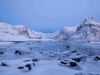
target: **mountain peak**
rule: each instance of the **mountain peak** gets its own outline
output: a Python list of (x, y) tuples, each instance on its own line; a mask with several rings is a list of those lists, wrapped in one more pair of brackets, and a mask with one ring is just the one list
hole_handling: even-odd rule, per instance
[(57, 38), (60, 40), (69, 40), (74, 41), (72, 40), (77, 41), (88, 41), (86, 42), (91, 41), (100, 41), (100, 23), (95, 21), (93, 18), (94, 17), (89, 17), (85, 19), (82, 24), (78, 25), (73, 29), (75, 29), (74, 32), (72, 32), (73, 28), (74, 27), (69, 28), (71, 27), (64, 27), (64, 28), (59, 34)]
[(85, 18), (84, 22), (85, 20), (85, 22), (88, 21), (94, 21), (94, 18), (92, 17), (87, 17), (89, 18)]
[(100, 24), (100, 23), (95, 21), (93, 17), (90, 17), (86, 18), (83, 22), (83, 24), (92, 24), (97, 25), (95, 24)]

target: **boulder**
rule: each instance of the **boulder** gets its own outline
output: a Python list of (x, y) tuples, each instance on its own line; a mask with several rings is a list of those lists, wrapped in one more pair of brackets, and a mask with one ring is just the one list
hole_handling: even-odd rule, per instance
[(15, 54), (21, 54), (23, 53), (19, 50), (17, 50), (16, 49)]
[(77, 57), (79, 58), (73, 58), (71, 59), (77, 62), (79, 62), (83, 59), (81, 58)]
[(7, 66), (9, 65), (4, 62), (3, 63), (2, 61), (1, 66)]
[(66, 48), (70, 48), (70, 46), (65, 46)]
[(27, 62), (32, 60), (24, 60), (24, 62)]
[(37, 59), (32, 59), (33, 62), (37, 62), (39, 60)]
[(64, 61), (59, 62), (64, 65), (67, 64), (67, 63), (68, 62)]
[(76, 67), (77, 65), (77, 63), (75, 62), (68, 62), (70, 63), (70, 67)]
[(23, 66), (19, 66), (18, 69), (24, 69), (24, 67)]
[(2, 51), (0, 51), (0, 54), (4, 54), (4, 52)]
[(93, 59), (97, 61), (100, 60), (100, 56), (97, 56)]
[(24, 66), (28, 68), (28, 70), (31, 70), (32, 69), (31, 64), (27, 64)]

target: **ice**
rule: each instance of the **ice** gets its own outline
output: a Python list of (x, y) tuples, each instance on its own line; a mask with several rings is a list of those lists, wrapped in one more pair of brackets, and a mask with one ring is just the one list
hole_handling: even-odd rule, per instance
[[(0, 51), (4, 51), (4, 54), (0, 54), (0, 65), (3, 62), (9, 65), (10, 66), (0, 66), (0, 74), (3, 75), (36, 75), (67, 75), (65, 74), (70, 75), (80, 74), (86, 75), (93, 74), (93, 75), (97, 74), (100, 75), (100, 60), (94, 60), (94, 57), (98, 55), (99, 55), (100, 51), (100, 44), (98, 43), (94, 45), (94, 43), (75, 42), (69, 42), (51, 41), (32, 41), (30, 42), (13, 42), (13, 44), (5, 45), (0, 45)], [(61, 61), (65, 60), (64, 61), (68, 60), (66, 61), (70, 62), (72, 61), (76, 62), (79, 67), (74, 67), (59, 65)], [(79, 58), (81, 57), (85, 57), (84, 60), (82, 60), (79, 62), (72, 60), (72, 58)], [(27, 64), (30, 64), (32, 68), (31, 70), (28, 70), (28, 68), (24, 66)], [(96, 53), (92, 55), (89, 55), (89, 51), (87, 50), (88, 48), (91, 49), (92, 53)], [(23, 53), (21, 54), (16, 54), (15, 51), (18, 50)], [(19, 66), (23, 66), (25, 68), (23, 69), (18, 69)], [(64, 48), (67, 46), (65, 45), (70, 46), (70, 49), (66, 48)], [(32, 61), (32, 59), (38, 59), (38, 61)], [(35, 63), (35, 66), (32, 64)], [(79, 47), (80, 46), (82, 47)]]

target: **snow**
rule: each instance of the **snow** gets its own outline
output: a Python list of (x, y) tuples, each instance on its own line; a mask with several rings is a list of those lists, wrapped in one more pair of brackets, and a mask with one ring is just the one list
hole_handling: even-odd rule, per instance
[(0, 42), (0, 45), (8, 45), (13, 44), (13, 42)]
[(47, 33), (37, 32), (32, 30), (28, 28), (23, 25), (17, 25), (13, 26), (9, 24), (1, 22), (0, 23), (0, 41), (31, 41), (29, 40), (36, 41), (48, 41), (46, 40), (51, 41), (53, 41), (58, 33), (58, 32), (51, 33)]
[[(51, 33), (47, 33), (45, 34), (41, 32), (36, 32), (28, 28), (23, 25), (19, 25), (13, 26), (9, 24), (5, 23), (0, 23), (0, 65), (0, 74), (3, 75), (100, 75), (100, 33), (100, 23), (94, 21), (93, 18), (88, 18), (84, 20), (82, 24), (70, 27), (65, 27), (59, 32)], [(32, 69), (30, 70), (29, 71), (29, 67), (26, 67), (27, 63), (29, 66), (30, 64)], [(32, 61), (32, 59), (36, 59), (38, 61)], [(23, 69), (19, 69), (20, 66), (24, 68)], [(60, 41), (62, 40), (68, 40), (66, 41)], [(79, 60), (74, 60), (77, 59)], [(74, 62), (74, 67), (73, 65)], [(6, 64), (7, 66), (4, 65)], [(3, 62), (3, 66), (2, 64)]]
[(0, 41), (32, 41), (30, 40), (36, 41), (34, 40), (38, 41), (36, 40), (43, 41), (43, 40), (48, 41), (46, 40), (50, 41), (53, 40), (51, 41), (55, 40), (53, 41), (58, 40), (63, 41), (65, 40), (70, 41), (74, 40), (72, 41), (77, 41), (92, 42), (99, 42), (100, 40), (100, 23), (95, 21), (94, 20), (93, 18), (89, 17), (90, 18), (86, 18), (83, 22), (83, 23), (78, 25), (72, 26), (66, 26), (59, 32), (60, 31), (52, 33), (47, 33), (37, 32), (32, 30), (28, 28), (23, 25), (18, 25), (14, 26), (6, 23), (1, 22), (0, 25)]
[(70, 27), (66, 26), (63, 28), (65, 31), (74, 32), (75, 32), (75, 31), (77, 27), (77, 25), (75, 26), (68, 26)]
[[(66, 75), (77, 75), (75, 74), (82, 75), (80, 74), (87, 75), (100, 75), (100, 60), (96, 61), (95, 62), (94, 57), (100, 53), (100, 44), (98, 43), (94, 45), (93, 43), (87, 43), (69, 42), (71, 43), (67, 42), (66, 44), (64, 42), (52, 41), (42, 41), (40, 42), (36, 41), (32, 42), (33, 41), (29, 42), (25, 42), (15, 43), (8, 45), (1, 45), (0, 47), (0, 51), (4, 51), (4, 54), (0, 55), (0, 65), (3, 61), (4, 62), (10, 66), (0, 66), (0, 74), (3, 75), (35, 75)], [(74, 58), (80, 57), (84, 57), (85, 55), (85, 59), (77, 63), (79, 67), (72, 67), (60, 65), (60, 62), (64, 60), (68, 60), (70, 62), (71, 59)], [(23, 70), (17, 68), (20, 66), (25, 66), (27, 64), (31, 64), (32, 69), (31, 70), (27, 70), (29, 69), (25, 67)], [(92, 55), (93, 56), (88, 55), (88, 51), (86, 47), (88, 47), (93, 52), (94, 52), (95, 48), (97, 52), (98, 51), (96, 54)], [(17, 56), (14, 52), (17, 50), (20, 50), (22, 53), (22, 55), (17, 54)], [(65, 45), (69, 45), (72, 48), (68, 49), (64, 49), (65, 47)], [(31, 61), (33, 59), (38, 59), (38, 61), (36, 62)], [(85, 53), (83, 53), (83, 51), (85, 48)], [(73, 52), (73, 50), (76, 50), (76, 52)], [(79, 55), (77, 57), (77, 53), (81, 55)], [(26, 61), (25, 63), (25, 60), (30, 60), (30, 61)], [(35, 66), (32, 64), (35, 63)], [(77, 46), (73, 45), (76, 44)], [(78, 47), (81, 46), (81, 48)], [(74, 48), (77, 47), (79, 48)], [(97, 50), (96, 47), (98, 48)], [(56, 48), (57, 46), (57, 50)], [(33, 50), (30, 50), (31, 49)], [(59, 49), (61, 50), (58, 50)]]
[(65, 40), (69, 40), (73, 41), (71, 40), (78, 41), (91, 42), (99, 42), (100, 40), (100, 23), (95, 21), (94, 20), (94, 19), (90, 17), (91, 18), (86, 18), (83, 22), (82, 24), (74, 26), (75, 27), (64, 27), (61, 31), (57, 37), (59, 38), (57, 39)]
[(32, 39), (38, 39), (42, 37), (40, 35), (39, 32), (36, 32), (29, 29), (23, 25), (19, 25), (13, 26), (9, 24), (5, 23), (2, 23), (1, 21), (0, 26), (0, 40), (3, 41), (24, 41)]
[(77, 29), (77, 30), (71, 38), (75, 40), (84, 41), (88, 41), (93, 42), (100, 41), (100, 33), (99, 35), (100, 31), (100, 23), (95, 22), (93, 19), (90, 18), (86, 20), (83, 22), (84, 23), (80, 25)]
[(57, 36), (59, 32), (56, 32), (52, 33), (41, 33), (42, 37), (42, 39), (56, 39), (56, 35)]
[(76, 31), (77, 25), (75, 26), (66, 26), (60, 31), (56, 37), (58, 38), (56, 39), (62, 40), (66, 40)]
[(91, 24), (98, 25), (99, 24), (100, 26), (100, 23), (93, 20), (95, 19), (93, 17), (89, 17), (87, 18), (82, 22), (85, 24)]

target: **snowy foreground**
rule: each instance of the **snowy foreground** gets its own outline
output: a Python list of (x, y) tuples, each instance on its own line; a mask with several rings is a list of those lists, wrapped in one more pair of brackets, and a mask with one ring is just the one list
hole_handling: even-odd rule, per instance
[(1, 42), (0, 45), (0, 75), (100, 75), (100, 43), (91, 43), (73, 42), (67, 42), (49, 41), (35, 41), (31, 42)]

